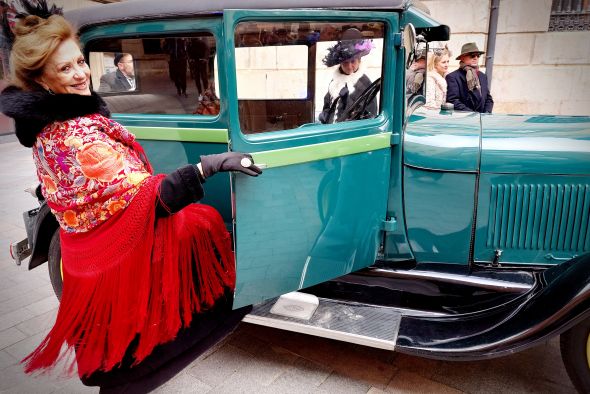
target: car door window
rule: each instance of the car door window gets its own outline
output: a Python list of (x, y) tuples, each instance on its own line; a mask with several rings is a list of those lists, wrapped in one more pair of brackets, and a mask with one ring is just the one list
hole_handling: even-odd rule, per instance
[(142, 37), (138, 38), (106, 39), (90, 42), (87, 47), (93, 87), (105, 100), (113, 113), (174, 114), (217, 115), (220, 107), (217, 78), (216, 44), (214, 36), (207, 32), (186, 35)]
[[(326, 96), (331, 90), (336, 98), (345, 86), (349, 93), (346, 97), (351, 105), (371, 83), (381, 79), (383, 59), (383, 23), (351, 22), (342, 23), (316, 22), (238, 22), (235, 31), (236, 76), (241, 133), (248, 134), (294, 129), (309, 123), (334, 123), (337, 115), (337, 108), (331, 122), (323, 122), (322, 113), (326, 108)], [(352, 49), (358, 52), (354, 57), (361, 58), (358, 76), (365, 75), (364, 85), (357, 84), (358, 79), (339, 78), (340, 63), (326, 65), (325, 60), (337, 45), (343, 41), (343, 35), (347, 32), (355, 31), (355, 40), (349, 40)], [(379, 94), (375, 93), (371, 102), (374, 107), (366, 117), (375, 117), (379, 112)], [(334, 104), (335, 109), (343, 100)]]

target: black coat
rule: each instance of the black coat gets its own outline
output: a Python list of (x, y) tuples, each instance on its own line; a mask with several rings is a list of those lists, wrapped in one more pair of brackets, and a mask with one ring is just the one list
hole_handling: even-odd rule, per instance
[(477, 90), (469, 91), (467, 86), (466, 73), (463, 69), (458, 69), (446, 76), (447, 86), (447, 101), (453, 104), (455, 110), (472, 111), (483, 113), (491, 113), (493, 108), (494, 103), (488, 87), (488, 82), (487, 77), (483, 72), (478, 72), (478, 75), (481, 87), (481, 91)]
[[(323, 109), (319, 116), (320, 122), (325, 124), (345, 121), (348, 111), (355, 102), (367, 88), (371, 85), (371, 80), (364, 74), (360, 74), (356, 79), (351, 78), (351, 83), (354, 83), (354, 91), (350, 94), (351, 89), (347, 85), (342, 88), (336, 97), (332, 97), (330, 91), (325, 95)], [(366, 108), (367, 114), (370, 117), (375, 117), (377, 114), (377, 103), (376, 98), (373, 98)]]
[(105, 74), (100, 78), (100, 83), (98, 91), (102, 93), (103, 92), (122, 92), (130, 90), (131, 86), (124, 74), (120, 70), (116, 70), (116, 71)]

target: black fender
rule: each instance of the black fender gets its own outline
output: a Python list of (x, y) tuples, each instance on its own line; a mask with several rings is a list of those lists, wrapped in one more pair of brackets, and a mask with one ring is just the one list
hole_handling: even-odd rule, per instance
[(400, 352), (438, 359), (453, 360), (476, 360), (497, 357), (520, 351), (549, 339), (562, 333), (590, 316), (590, 252), (535, 274), (535, 285), (526, 293), (507, 304), (494, 309), (465, 315), (447, 316), (440, 318), (427, 318), (404, 316), (401, 321), (396, 348)]
[(32, 250), (31, 257), (29, 261), (29, 270), (35, 268), (48, 260), (48, 252), (51, 239), (54, 233), (59, 227), (59, 225), (55, 217), (51, 212), (46, 202), (43, 201), (36, 216), (36, 221), (30, 246)]

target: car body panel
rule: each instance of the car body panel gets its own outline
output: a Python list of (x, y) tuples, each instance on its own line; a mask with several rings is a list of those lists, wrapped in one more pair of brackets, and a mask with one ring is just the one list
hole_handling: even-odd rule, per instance
[(474, 261), (492, 262), (496, 250), (502, 250), (501, 262), (516, 264), (557, 264), (590, 251), (590, 227), (589, 223), (590, 201), (590, 177), (580, 176), (521, 174), (482, 174), (480, 181), (477, 226)]
[(477, 172), (479, 168), (480, 142), (481, 129), (480, 114), (471, 112), (440, 111), (421, 107), (412, 114), (407, 125), (404, 138), (404, 164), (412, 167), (442, 171), (459, 172)]
[(590, 176), (590, 116), (544, 116), (510, 115), (494, 114), (496, 115), (482, 115), (482, 147), (481, 172), (486, 173), (499, 173), (585, 175)]
[[(234, 236), (237, 265), (237, 283), (234, 302), (234, 308), (254, 303), (295, 290), (301, 289), (373, 264), (379, 248), (381, 227), (386, 215), (387, 194), (391, 160), (389, 123), (385, 121), (392, 116), (391, 96), (383, 96), (381, 103), (381, 114), (375, 118), (329, 125), (305, 124), (297, 129), (250, 135), (241, 133), (237, 99), (231, 100), (229, 105), (231, 150), (252, 152), (256, 162), (264, 164), (266, 168), (263, 175), (255, 179), (238, 174), (233, 175), (234, 214), (235, 224)], [(226, 37), (225, 46), (230, 86), (236, 86), (234, 29), (238, 23), (248, 21), (258, 22), (266, 20), (322, 20), (322, 12), (314, 10), (254, 11), (228, 10), (223, 15)], [(398, 31), (397, 14), (338, 11), (333, 11), (329, 21), (383, 21), (386, 25), (385, 48), (392, 48), (392, 31)], [(395, 58), (390, 57), (383, 64), (383, 89), (391, 88), (395, 78), (386, 71), (395, 68)], [(229, 92), (230, 96), (238, 97), (235, 88)]]
[(476, 184), (476, 174), (430, 171), (407, 167), (404, 171), (404, 187), (405, 213), (408, 238), (414, 255), (417, 262), (435, 262), (468, 265), (469, 261), (470, 243), (473, 224), (473, 212)]

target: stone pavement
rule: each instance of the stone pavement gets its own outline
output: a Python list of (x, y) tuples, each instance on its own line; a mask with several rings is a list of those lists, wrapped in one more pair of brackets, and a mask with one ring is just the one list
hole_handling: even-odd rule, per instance
[[(494, 360), (471, 362), (448, 362), (429, 360), (416, 357), (242, 323), (236, 330), (211, 349), (199, 355), (198, 351), (190, 352), (148, 379), (122, 388), (99, 391), (106, 393), (125, 392), (190, 393), (461, 393), (575, 393), (560, 359), (558, 339), (520, 353)], [(67, 378), (55, 373), (50, 376), (25, 376), (17, 363), (39, 343), (52, 324), (58, 304), (49, 282), (46, 265), (27, 271), (27, 260), (18, 268), (8, 255), (10, 241), (19, 240), (25, 237), (22, 212), (36, 206), (36, 201), (22, 190), (35, 182), (34, 168), (29, 150), (20, 146), (13, 136), (0, 136), (0, 191), (0, 387), (0, 393), (97, 393), (100, 389), (84, 387), (77, 378)]]

